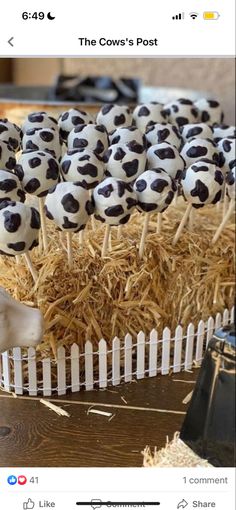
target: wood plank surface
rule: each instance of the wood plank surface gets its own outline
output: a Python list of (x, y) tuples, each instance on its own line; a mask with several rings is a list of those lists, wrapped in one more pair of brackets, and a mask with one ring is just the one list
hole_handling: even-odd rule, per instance
[[(148, 445), (159, 449), (165, 445), (167, 435), (171, 438), (176, 431), (180, 429), (184, 418), (184, 414), (161, 413), (156, 410), (162, 409), (184, 413), (188, 407), (182, 404), (182, 400), (195, 385), (190, 382), (179, 382), (174, 380), (191, 381), (196, 380), (197, 370), (192, 373), (184, 373), (168, 376), (151, 378), (103, 390), (74, 393), (67, 396), (54, 398), (53, 403), (59, 405), (70, 414), (70, 418), (59, 416), (40, 403), (38, 399), (22, 398), (14, 398), (0, 390), (0, 466), (45, 467), (135, 467), (142, 466), (142, 456), (141, 451)], [(112, 413), (112, 419), (106, 416), (88, 413), (90, 402), (95, 403), (94, 409)], [(110, 407), (101, 406), (108, 403)], [(111, 406), (122, 406), (117, 408)]]

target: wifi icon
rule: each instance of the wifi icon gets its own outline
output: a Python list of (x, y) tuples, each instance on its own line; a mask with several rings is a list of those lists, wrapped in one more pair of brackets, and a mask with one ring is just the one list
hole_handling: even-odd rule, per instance
[(198, 13), (194, 12), (193, 12), (189, 14), (192, 19), (194, 20), (198, 17)]

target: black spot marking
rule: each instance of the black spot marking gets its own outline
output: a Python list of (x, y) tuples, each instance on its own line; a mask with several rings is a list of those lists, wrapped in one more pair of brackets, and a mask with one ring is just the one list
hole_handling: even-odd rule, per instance
[(64, 160), (61, 166), (62, 166), (62, 170), (64, 174), (67, 174), (71, 165), (71, 161), (69, 160)]
[(19, 145), (18, 140), (14, 139), (16, 138), (9, 137), (9, 143), (11, 147), (15, 150), (17, 149)]
[(68, 194), (65, 194), (61, 201), (61, 203), (63, 206), (65, 211), (69, 213), (77, 213), (79, 210), (79, 202), (75, 199), (71, 193), (66, 193)]
[(80, 138), (82, 139), (76, 138), (73, 141), (73, 147), (76, 148), (84, 148), (88, 146), (88, 141), (86, 139)]
[(19, 197), (19, 201), (21, 202), (25, 202), (25, 198), (26, 198), (24, 191), (20, 189), (18, 189), (17, 192), (17, 196)]
[(147, 186), (147, 182), (143, 179), (138, 179), (140, 180), (136, 181), (136, 188), (138, 192), (141, 192), (145, 190)]
[(188, 118), (181, 116), (177, 116), (175, 120), (180, 128), (182, 126), (184, 125), (189, 123), (189, 122)]
[(202, 133), (202, 128), (198, 126), (191, 128), (187, 131), (186, 138), (190, 138), (195, 137), (200, 134)]
[(94, 215), (95, 219), (96, 219), (102, 222), (103, 223), (105, 223), (105, 219), (101, 216), (97, 214)]
[(157, 204), (151, 203), (146, 203), (138, 201), (138, 204), (141, 209), (146, 212), (150, 212), (156, 210), (157, 208)]
[(128, 147), (130, 151), (138, 154), (142, 154), (144, 152), (144, 148), (143, 145), (142, 145), (138, 143), (135, 140), (127, 143), (127, 147)]
[(63, 219), (64, 223), (62, 225), (63, 229), (74, 229), (78, 228), (78, 224), (70, 221), (68, 218), (69, 217), (64, 216)]
[(186, 155), (190, 158), (194, 158), (201, 157), (207, 155), (208, 150), (207, 149), (206, 147), (200, 146), (192, 146), (187, 150)]
[(168, 187), (168, 182), (166, 180), (162, 179), (157, 179), (151, 183), (150, 188), (154, 191), (160, 193), (166, 188), (164, 187)]
[(85, 206), (86, 212), (87, 210), (88, 215), (92, 215), (94, 212), (94, 205), (92, 201), (90, 200), (86, 202)]
[(119, 220), (119, 224), (123, 225), (127, 223), (129, 221), (130, 217), (129, 213), (128, 215), (125, 216)]
[(170, 147), (167, 148), (157, 149), (153, 152), (159, 157), (159, 159), (163, 160), (168, 159), (175, 159), (175, 154), (174, 150)]
[(33, 114), (29, 114), (28, 117), (29, 122), (34, 123), (39, 123), (43, 122), (44, 118), (44, 116), (42, 114), (38, 113), (31, 113)]
[(194, 163), (191, 167), (191, 168), (195, 173), (200, 172), (208, 172), (209, 170), (208, 166), (204, 165), (194, 165)]
[(129, 197), (126, 199), (127, 207), (128, 210), (136, 206), (137, 204), (137, 200), (131, 197)]
[(233, 141), (228, 140), (224, 140), (222, 145), (223, 149), (223, 151), (227, 153), (231, 151), (231, 148)]
[(208, 122), (210, 120), (210, 116), (208, 112), (206, 111), (202, 111), (201, 118), (202, 121), (204, 122)]
[(96, 148), (94, 150), (95, 153), (100, 154), (104, 151), (105, 148), (103, 144), (99, 139), (97, 142)]
[(103, 115), (106, 115), (107, 114), (112, 110), (113, 106), (112, 104), (108, 104), (103, 106), (101, 111)]
[(174, 197), (174, 192), (170, 190), (168, 193), (167, 198), (166, 196), (165, 203), (168, 205), (170, 205)]
[(122, 160), (126, 155), (126, 153), (120, 146), (116, 151), (114, 155), (114, 160), (118, 161)]
[(20, 214), (11, 212), (12, 211), (4, 211), (3, 213), (4, 219), (5, 217), (4, 223), (4, 227), (7, 232), (12, 233), (17, 232), (21, 224), (21, 218)]
[(40, 148), (37, 145), (32, 142), (32, 140), (28, 140), (26, 143), (26, 149), (29, 150), (36, 150), (36, 151)]
[(217, 183), (221, 185), (223, 184), (224, 180), (222, 172), (220, 170), (216, 170), (215, 172), (215, 176), (214, 178)]
[(158, 130), (157, 135), (158, 144), (159, 143), (164, 142), (168, 137), (170, 133), (169, 129), (167, 128), (162, 129)]
[(53, 133), (46, 131), (41, 131), (40, 133), (40, 137), (43, 141), (48, 143), (52, 141), (54, 138), (54, 137)]
[(17, 184), (15, 180), (8, 178), (10, 179), (4, 179), (2, 182), (0, 179), (0, 190), (6, 192), (10, 192), (17, 188)]
[(57, 180), (59, 175), (59, 168), (57, 162), (53, 159), (51, 158), (48, 162), (48, 168), (46, 174), (46, 178), (48, 179)]
[(114, 205), (116, 206), (111, 206), (105, 209), (104, 213), (109, 217), (117, 217), (123, 214), (124, 214), (124, 210), (122, 206), (120, 205)]
[(191, 100), (184, 98), (179, 98), (178, 101), (180, 104), (185, 105), (191, 105), (193, 104)]
[(69, 112), (66, 112), (62, 114), (61, 119), (63, 121), (67, 120), (69, 116)]
[(78, 166), (77, 168), (78, 172), (82, 175), (87, 175), (93, 178), (97, 177), (98, 173), (97, 168), (96, 166), (90, 163), (88, 163), (83, 166)]
[(105, 198), (109, 198), (110, 197), (112, 192), (113, 192), (113, 188), (112, 184), (109, 184), (105, 185), (101, 188), (99, 188), (98, 193), (99, 195), (103, 195)]
[(209, 193), (208, 188), (201, 180), (197, 179), (195, 183), (195, 187), (191, 192), (191, 196), (196, 197), (198, 197), (201, 202), (205, 202), (209, 197)]
[(41, 224), (40, 217), (39, 213), (35, 208), (31, 207), (31, 218), (30, 225), (32, 229), (40, 230), (39, 229)]
[(71, 119), (72, 124), (76, 126), (79, 125), (85, 124), (85, 122), (83, 118), (82, 119), (79, 115), (77, 116), (72, 116)]
[(54, 220), (54, 218), (50, 211), (48, 209), (46, 205), (44, 207), (45, 213), (47, 218), (51, 220)]
[(8, 248), (13, 250), (14, 251), (19, 252), (25, 250), (26, 244), (25, 242), (17, 242), (15, 243), (11, 243), (7, 244), (7, 246)]
[(13, 170), (16, 164), (16, 159), (12, 157), (9, 157), (8, 161), (6, 163), (6, 165), (5, 165), (7, 169), (12, 170)]
[(124, 114), (120, 114), (120, 115), (115, 116), (114, 120), (114, 124), (115, 126), (119, 126), (125, 123), (125, 116)]
[(33, 178), (28, 181), (24, 188), (27, 193), (32, 194), (36, 192), (38, 188), (40, 188), (41, 185), (39, 180), (37, 178)]
[(219, 103), (215, 100), (207, 100), (208, 103), (211, 108), (217, 108), (219, 105)]
[(138, 169), (138, 165), (139, 163), (137, 159), (133, 159), (135, 160), (127, 162), (123, 164), (122, 163), (122, 168), (126, 174), (127, 177), (131, 177), (135, 175), (136, 174)]
[(215, 204), (220, 201), (222, 193), (222, 190), (219, 190), (216, 194), (212, 202), (212, 204)]
[(38, 157), (34, 157), (30, 159), (29, 159), (28, 163), (30, 168), (33, 169), (41, 165), (41, 159)]
[(139, 109), (138, 113), (138, 117), (147, 116), (150, 114), (150, 110), (145, 106), (143, 106)]

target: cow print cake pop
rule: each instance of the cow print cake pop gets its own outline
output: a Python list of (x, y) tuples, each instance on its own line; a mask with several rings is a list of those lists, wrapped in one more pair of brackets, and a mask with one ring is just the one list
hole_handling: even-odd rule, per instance
[(139, 211), (151, 212), (154, 211), (161, 213), (165, 211), (172, 201), (177, 188), (173, 180), (164, 170), (160, 168), (155, 168), (157, 169), (148, 170), (138, 177), (138, 178), (135, 182), (134, 187), (137, 197), (137, 207)]
[(49, 128), (37, 129), (39, 128), (34, 128), (26, 131), (23, 137), (22, 143), (23, 151), (30, 150), (39, 151), (47, 151), (53, 156), (57, 159), (60, 159), (61, 155), (61, 144), (59, 135), (58, 131)]
[(181, 155), (185, 161), (186, 167), (190, 166), (194, 162), (199, 160), (203, 158), (207, 158), (213, 161), (218, 165), (219, 159), (219, 152), (216, 145), (212, 140), (208, 139), (201, 139), (195, 138), (187, 142), (186, 142), (181, 151)]
[(68, 137), (68, 150), (79, 149), (84, 149), (86, 148), (95, 152), (100, 155), (103, 155), (109, 144), (108, 136), (106, 130), (103, 126), (93, 124), (84, 125), (78, 126), (71, 131)]
[(93, 195), (95, 206), (95, 218), (98, 220), (111, 226), (118, 226), (127, 223), (136, 205), (136, 195), (130, 184), (124, 182), (118, 179), (112, 177), (108, 177), (97, 186), (94, 190)]
[(184, 171), (181, 183), (184, 195), (187, 201), (192, 204), (193, 207), (197, 208), (202, 207), (207, 204), (216, 204), (221, 198), (224, 179), (222, 172), (213, 162), (205, 158), (197, 161), (190, 166)]
[(106, 175), (122, 180), (126, 182), (132, 182), (145, 170), (146, 166), (146, 152), (143, 146), (134, 142), (129, 142), (128, 144), (118, 145), (113, 145), (108, 149), (104, 155), (105, 167), (106, 171)]
[(234, 166), (229, 172), (226, 177), (226, 187), (228, 195), (229, 196), (231, 200), (235, 200), (236, 194), (236, 169)]
[(92, 116), (88, 113), (82, 110), (80, 110), (76, 108), (72, 108), (67, 111), (63, 112), (60, 116), (58, 120), (58, 124), (60, 132), (62, 138), (66, 143), (69, 133), (77, 126), (82, 125), (93, 124), (94, 120)]
[(146, 133), (146, 137), (148, 146), (159, 144), (163, 142), (167, 142), (179, 149), (182, 143), (182, 139), (176, 126), (169, 124), (162, 124), (158, 123), (148, 127)]
[(87, 189), (91, 189), (98, 185), (101, 180), (103, 179), (105, 170), (104, 163), (101, 157), (100, 157), (93, 152), (87, 149), (78, 150), (75, 149), (67, 152), (62, 159), (61, 164), (61, 171), (64, 181), (80, 182)]
[(26, 118), (22, 125), (22, 130), (25, 134), (28, 130), (33, 129), (43, 129), (47, 128), (52, 129), (58, 131), (58, 125), (56, 119), (49, 115), (45, 112), (31, 112)]
[(0, 170), (0, 203), (6, 200), (11, 201), (15, 201), (24, 202), (25, 200), (25, 194), (22, 188), (20, 181), (16, 175), (9, 171), (4, 170)]
[(98, 113), (96, 123), (105, 127), (108, 133), (110, 133), (118, 127), (126, 127), (131, 126), (132, 122), (132, 115), (130, 109), (127, 105), (107, 104), (101, 107), (101, 109)]
[(198, 123), (194, 124), (187, 124), (180, 128), (180, 131), (184, 142), (187, 142), (193, 138), (204, 139), (213, 139), (213, 129), (208, 125), (204, 123)]
[(163, 104), (156, 102), (149, 102), (151, 103), (141, 104), (136, 107), (133, 112), (133, 119), (135, 124), (142, 133), (145, 134), (147, 128), (153, 124), (165, 122), (165, 118), (166, 118), (165, 114), (163, 110)]
[(213, 138), (216, 144), (217, 143), (222, 139), (225, 138), (236, 138), (236, 131), (235, 126), (230, 126), (223, 124), (217, 125), (217, 124), (213, 126)]
[(89, 196), (89, 192), (79, 183), (66, 182), (62, 182), (50, 189), (45, 201), (45, 210), (47, 218), (54, 221), (61, 231), (62, 230), (73, 232), (78, 232), (84, 229), (88, 220), (89, 216), (93, 213), (94, 209), (92, 202)]
[(8, 119), (0, 119), (0, 140), (5, 141), (9, 144), (9, 145), (14, 151), (18, 151), (20, 147), (22, 135), (22, 132), (20, 128), (15, 124), (8, 121)]
[(41, 151), (23, 151), (15, 168), (15, 172), (21, 181), (24, 191), (41, 198), (47, 195), (49, 189), (57, 183), (59, 178), (59, 165), (56, 159), (52, 155), (47, 152)]
[(202, 98), (201, 98), (194, 103), (199, 112), (199, 117), (200, 121), (210, 125), (219, 124), (223, 122), (224, 116), (222, 109), (218, 101), (210, 99)]
[(180, 98), (175, 101), (171, 102), (164, 106), (164, 113), (166, 117), (171, 124), (176, 124), (179, 128), (186, 124), (193, 123), (197, 122), (199, 118), (198, 111), (196, 107), (191, 100), (184, 98)]
[(0, 204), (0, 253), (11, 256), (19, 255), (31, 250), (38, 245), (38, 240), (40, 225), (40, 217), (37, 210), (22, 203), (13, 201), (5, 201)]
[(13, 170), (16, 164), (15, 152), (14, 151), (11, 147), (8, 142), (0, 140), (0, 169), (5, 170)]
[(235, 168), (236, 164), (236, 159), (235, 142), (235, 138), (224, 138), (219, 141), (217, 145), (219, 152), (219, 165), (223, 172), (226, 173), (233, 168)]
[(173, 146), (166, 142), (165, 142), (152, 146), (148, 149), (147, 153), (148, 169), (158, 168), (159, 167), (165, 170), (170, 177), (177, 180), (181, 178), (185, 165), (185, 163), (183, 159), (180, 155), (177, 149)]
[(146, 147), (146, 138), (137, 127), (133, 126), (128, 126), (130, 127), (123, 127), (119, 128), (112, 132), (109, 136), (109, 140), (111, 145), (118, 144), (125, 144), (131, 142), (135, 142)]

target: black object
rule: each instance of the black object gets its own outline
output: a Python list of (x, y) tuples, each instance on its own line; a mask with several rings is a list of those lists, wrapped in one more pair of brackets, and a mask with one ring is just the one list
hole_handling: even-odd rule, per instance
[(185, 420), (182, 427), (180, 438), (195, 452), (202, 458), (206, 458), (212, 465), (220, 467), (235, 467), (235, 384), (236, 362), (236, 347), (235, 326), (231, 325), (219, 329), (213, 336), (208, 345)]
[(138, 101), (138, 95), (140, 82), (138, 79), (126, 78), (113, 79), (105, 76), (99, 77), (82, 77), (71, 75), (59, 75), (56, 80), (56, 84), (52, 89), (50, 93), (50, 100), (68, 101), (89, 102), (120, 103), (124, 104), (129, 103), (134, 103)]

